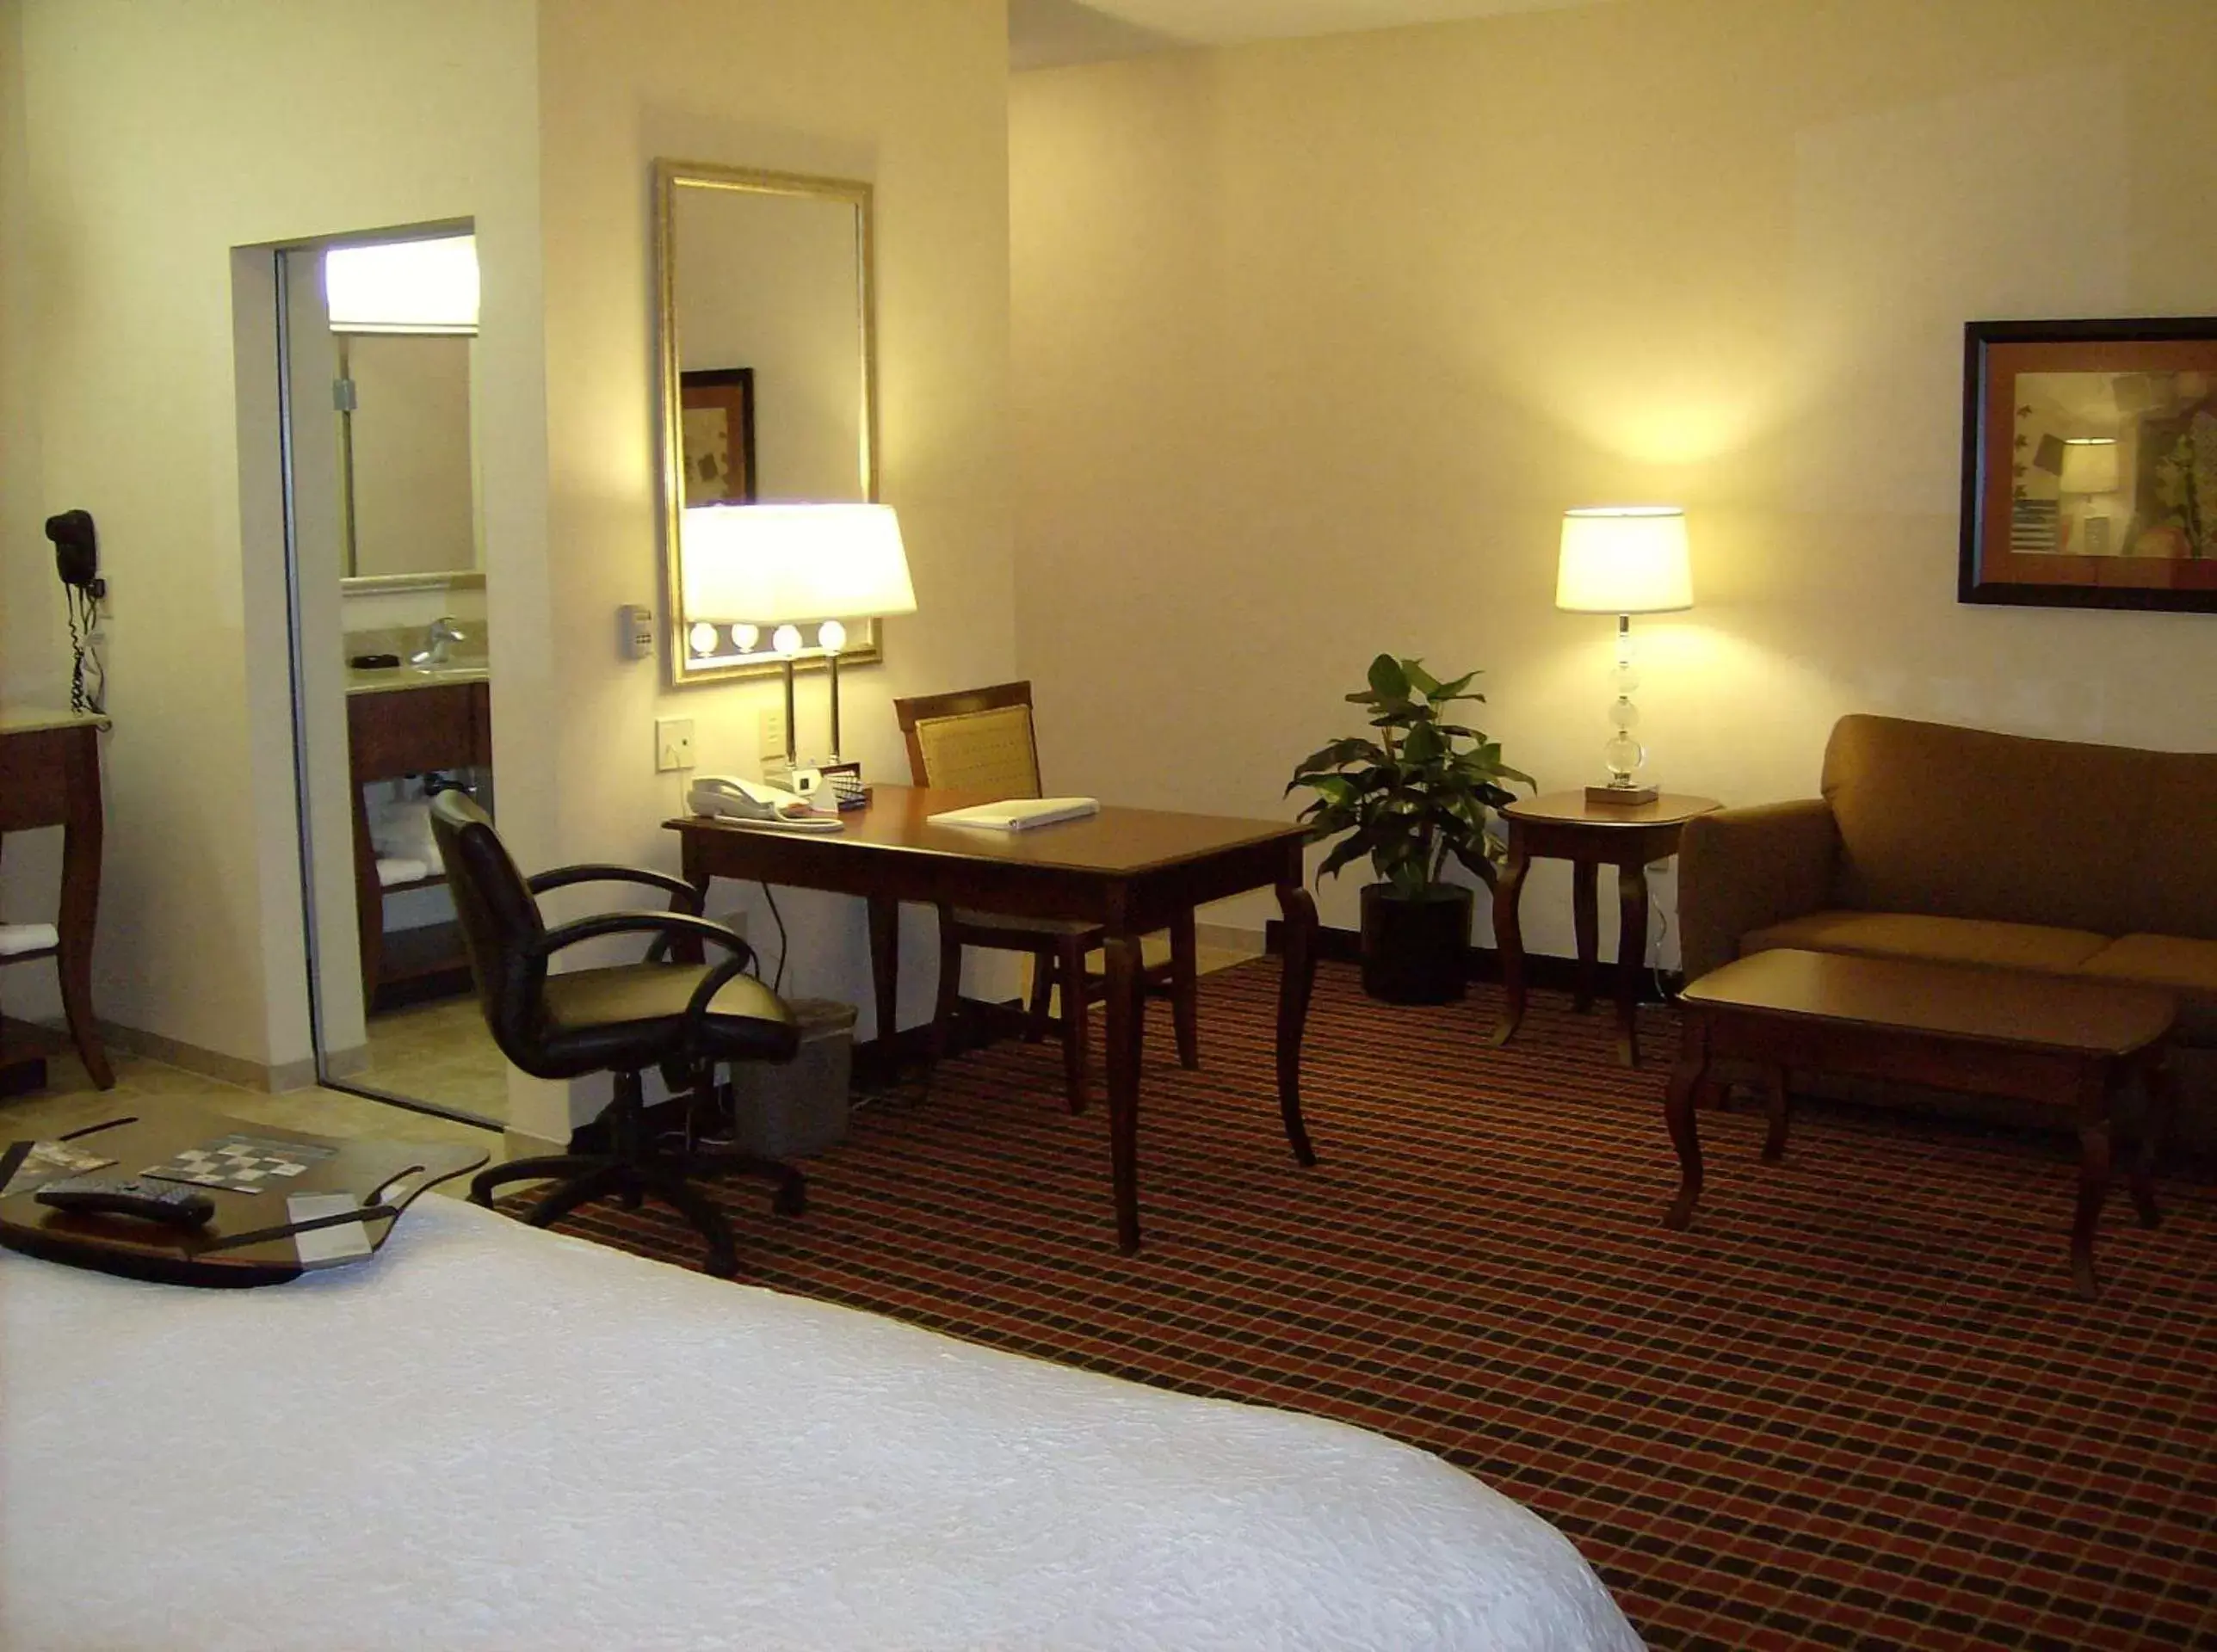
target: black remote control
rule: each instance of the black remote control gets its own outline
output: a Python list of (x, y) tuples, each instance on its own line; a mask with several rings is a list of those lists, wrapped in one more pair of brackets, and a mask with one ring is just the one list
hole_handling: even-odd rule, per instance
[(67, 1211), (129, 1216), (181, 1228), (198, 1229), (214, 1215), (215, 1202), (206, 1193), (191, 1187), (145, 1177), (126, 1179), (81, 1176), (56, 1180), (39, 1188), (34, 1195), (37, 1202)]

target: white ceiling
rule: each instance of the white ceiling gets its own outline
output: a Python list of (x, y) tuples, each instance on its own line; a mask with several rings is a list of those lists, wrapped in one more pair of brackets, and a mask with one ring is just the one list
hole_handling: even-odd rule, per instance
[(1019, 70), (1124, 57), (1179, 47), (1330, 34), (1604, 3), (1601, 0), (1010, 0), (1009, 25), (1012, 66)]

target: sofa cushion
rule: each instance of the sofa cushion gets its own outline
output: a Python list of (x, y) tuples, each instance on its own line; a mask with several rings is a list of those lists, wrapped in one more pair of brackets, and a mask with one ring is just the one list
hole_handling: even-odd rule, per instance
[(2207, 847), (2217, 837), (2217, 754), (2170, 753), (2045, 740), (1881, 717), (1850, 715), (1837, 724), (1825, 755), (1822, 788), (1841, 835), (1832, 904), (1864, 911), (2030, 923), (2116, 935), (2145, 931), (2217, 940), (2217, 859)]
[(2078, 972), (2092, 977), (2166, 987), (2179, 992), (2181, 1004), (2180, 1034), (2200, 1044), (2217, 1041), (2217, 942), (2160, 934), (2135, 934), (2115, 940), (2081, 966)]
[(1828, 909), (1784, 921), (1746, 934), (1740, 940), (1741, 954), (1780, 948), (1996, 967), (2056, 974), (2073, 973), (2113, 944), (2109, 937), (2091, 932), (2023, 924), (1917, 915)]

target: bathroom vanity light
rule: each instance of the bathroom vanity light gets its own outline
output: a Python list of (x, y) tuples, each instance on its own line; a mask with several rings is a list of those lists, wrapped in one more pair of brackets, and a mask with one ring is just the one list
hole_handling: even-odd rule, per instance
[(1613, 613), (1617, 616), (1617, 653), (1612, 681), (1617, 693), (1609, 716), (1615, 731), (1603, 747), (1609, 784), (1587, 789), (1588, 802), (1630, 805), (1655, 802), (1657, 787), (1638, 784), (1634, 773), (1645, 761), (1646, 749), (1633, 733), (1640, 718), (1630, 697), (1639, 681), (1632, 663), (1629, 615), (1689, 609), (1693, 602), (1684, 512), (1676, 506), (1630, 506), (1573, 509), (1565, 513), (1561, 533), (1556, 607), (1569, 612)]
[(832, 761), (839, 761), (838, 657), (846, 643), (845, 620), (914, 613), (917, 606), (897, 518), (890, 506), (864, 503), (818, 504), (721, 504), (695, 507), (684, 511), (680, 553), (687, 619), (731, 625), (733, 641), (743, 648), (752, 646), (763, 626), (774, 626), (771, 645), (784, 663), (787, 767), (798, 767), (798, 745), (794, 728), (794, 662), (802, 647), (801, 625), (813, 622), (831, 672)]

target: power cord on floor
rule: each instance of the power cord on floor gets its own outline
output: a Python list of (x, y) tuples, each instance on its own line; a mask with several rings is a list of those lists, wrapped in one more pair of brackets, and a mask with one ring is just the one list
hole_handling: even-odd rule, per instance
[(772, 983), (772, 992), (781, 994), (789, 945), (787, 933), (771, 886), (765, 882), (760, 885), (778, 932), (781, 950)]

